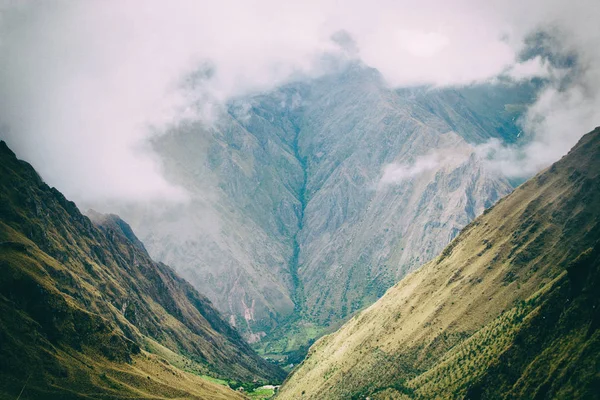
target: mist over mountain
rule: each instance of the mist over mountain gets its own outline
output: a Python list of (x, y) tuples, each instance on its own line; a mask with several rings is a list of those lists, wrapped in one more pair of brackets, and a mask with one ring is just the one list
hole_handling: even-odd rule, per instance
[[(186, 192), (165, 182), (160, 161), (147, 142), (182, 121), (209, 121), (233, 98), (268, 92), (297, 78), (310, 79), (329, 73), (332, 65), (323, 58), (359, 61), (379, 71), (390, 87), (462, 87), (504, 79), (519, 81), (538, 77), (550, 81), (528, 110), (522, 130), (535, 138), (530, 147), (501, 152), (502, 167), (513, 174), (530, 176), (557, 159), (574, 145), (579, 136), (568, 129), (576, 122), (582, 133), (595, 127), (600, 90), (598, 49), (600, 32), (594, 16), (598, 6), (594, 0), (546, 0), (481, 2), (470, 0), (413, 2), (378, 0), (373, 4), (354, 0), (344, 5), (332, 0), (310, 0), (297, 5), (265, 0), (245, 5), (236, 0), (219, 2), (178, 0), (168, 7), (158, 0), (120, 2), (109, 6), (98, 0), (71, 3), (4, 0), (0, 4), (0, 106), (0, 133), (10, 146), (35, 166), (48, 182), (79, 203), (115, 200), (143, 203), (150, 201), (185, 202)], [(198, 76), (207, 77), (199, 84)]]
[[(595, 133), (583, 137), (600, 122), (600, 7), (597, 0), (443, 0), (305, 1), (174, 0), (80, 1), (0, 0), (0, 242), (0, 398), (43, 397), (272, 398), (287, 373), (292, 373), (279, 394), (284, 398), (538, 398), (582, 398), (596, 385), (597, 350), (594, 294), (596, 257), (594, 195), (597, 166)], [(546, 336), (549, 320), (558, 330)]]
[(156, 395), (168, 397), (174, 393), (183, 396), (216, 399), (237, 397), (233, 391), (197, 376), (204, 375), (246, 382), (275, 382), (283, 377), (283, 371), (261, 359), (212, 306), (211, 302), (165, 265), (152, 260), (127, 223), (116, 216), (91, 213), (93, 222), (79, 212), (76, 206), (57, 190), (46, 185), (30, 165), (16, 158), (4, 142), (0, 142), (0, 330), (0, 398), (13, 398), (26, 389), (26, 397), (54, 399), (79, 398), (95, 393), (101, 398)]
[(533, 82), (473, 86), (465, 89), (390, 89), (376, 70), (355, 63), (321, 78), (287, 85), (271, 93), (232, 101), (222, 119), (211, 125), (186, 123), (154, 141), (153, 147), (162, 159), (168, 181), (186, 189), (193, 199), (189, 204), (162, 209), (135, 207), (119, 211), (132, 223), (153, 256), (173, 266), (206, 295), (252, 343), (266, 338), (265, 353), (279, 353), (297, 349), (357, 310), (374, 301), (405, 274), (435, 256), (465, 225), (512, 189), (508, 179), (489, 165), (477, 146), (493, 138), (509, 143), (525, 140), (517, 123), (540, 87)]
[(429, 399), (594, 398), (598, 397), (598, 363), (600, 359), (599, 267), (600, 223), (599, 191), (600, 155), (600, 127), (582, 138), (572, 151), (550, 168), (528, 181), (468, 225), (440, 255), (398, 283), (373, 305), (354, 317), (336, 332), (321, 339), (311, 347), (308, 356), (284, 384), (278, 398), (285, 399)]

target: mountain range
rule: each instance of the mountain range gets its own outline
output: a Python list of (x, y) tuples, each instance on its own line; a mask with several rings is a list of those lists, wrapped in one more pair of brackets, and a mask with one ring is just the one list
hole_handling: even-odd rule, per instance
[(0, 144), (0, 398), (33, 398), (56, 399), (83, 398), (194, 398), (211, 399), (244, 398), (226, 386), (214, 383), (217, 379), (254, 384), (280, 381), (285, 375), (282, 370), (259, 357), (242, 338), (214, 308), (211, 302), (165, 264), (153, 261), (128, 224), (116, 216), (91, 212), (92, 219), (85, 216), (57, 190), (46, 185), (30, 165), (18, 159), (4, 142)]
[(308, 356), (284, 383), (278, 399), (564, 399), (568, 398), (595, 399), (600, 398), (600, 295), (600, 129), (588, 134), (562, 159), (522, 185), (468, 225), (438, 256), (391, 287), (380, 300), (350, 320), (339, 330), (318, 340), (310, 349)]
[(352, 64), (318, 78), (291, 83), (269, 93), (233, 100), (213, 123), (186, 122), (154, 140), (153, 147), (163, 162), (166, 178), (190, 192), (191, 201), (185, 205), (121, 207), (118, 212), (133, 225), (152, 256), (172, 266), (201, 292), (205, 294), (256, 349), (273, 357), (298, 350), (374, 301), (405, 275), (436, 255), (474, 218), (514, 188), (499, 171), (489, 168), (476, 146), (492, 138), (511, 143), (526, 141), (517, 124), (527, 104), (532, 102), (540, 82), (482, 84), (459, 88), (433, 88), (391, 89), (376, 70), (357, 64)]
[[(155, 223), (166, 236), (148, 233), (149, 241), (139, 240), (131, 226), (116, 215), (88, 210), (85, 215), (56, 189), (46, 185), (34, 169), (0, 141), (0, 399), (142, 398), (269, 399), (275, 387), (246, 394), (241, 390), (283, 381), (277, 399), (530, 399), (600, 398), (600, 341), (600, 127), (584, 136), (565, 157), (515, 189), (478, 151), (477, 145), (496, 135), (506, 142), (526, 140), (511, 123), (534, 88), (517, 86), (494, 90), (484, 87), (438, 91), (420, 88), (391, 91), (377, 79), (377, 72), (361, 68), (344, 71), (353, 78), (347, 84), (342, 75), (328, 76), (313, 87), (305, 83), (283, 87), (279, 92), (231, 104), (229, 119), (209, 128), (194, 124), (158, 138), (154, 144), (164, 157), (167, 176), (192, 191), (192, 201), (179, 208), (126, 210), (145, 227)], [(146, 246), (164, 250), (163, 257), (190, 261), (189, 268), (176, 268), (192, 278), (190, 284), (166, 264), (152, 260)], [(202, 285), (223, 296), (230, 308), (225, 317), (200, 290)], [(269, 358), (297, 364), (290, 374), (256, 354), (242, 335)], [(279, 106), (296, 102), (283, 114), (269, 114), (277, 97)], [(390, 136), (386, 146), (376, 146), (370, 139), (376, 134)], [(330, 95), (343, 106), (324, 109)], [(234, 274), (221, 263), (226, 249)], [(364, 107), (351, 108), (361, 92)], [(242, 305), (242, 317), (232, 312), (238, 300)], [(200, 258), (204, 249), (215, 259)], [(258, 318), (264, 305), (269, 317)], [(211, 152), (196, 152), (205, 145)]]

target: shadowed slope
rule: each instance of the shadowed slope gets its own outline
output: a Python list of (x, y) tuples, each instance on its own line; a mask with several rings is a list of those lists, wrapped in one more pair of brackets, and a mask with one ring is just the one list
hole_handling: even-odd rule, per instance
[[(2, 141), (0, 147), (0, 323), (0, 391), (14, 398), (27, 379), (28, 392), (63, 398), (73, 391), (79, 393), (97, 393), (96, 398), (115, 390), (123, 397), (145, 397), (144, 390), (166, 397), (198, 396), (202, 385), (210, 388), (201, 396), (237, 396), (232, 392), (176, 370), (162, 358), (179, 362), (179, 367), (202, 374), (208, 374), (244, 381), (266, 381), (282, 379), (282, 371), (261, 359), (221, 317), (207, 300), (165, 265), (152, 261), (127, 224), (115, 216), (102, 217), (97, 215), (98, 225), (94, 224), (57, 190), (46, 185), (29, 164), (18, 160)], [(146, 354), (144, 349), (160, 354), (161, 358)], [(155, 377), (142, 372), (155, 369)], [(197, 389), (186, 392), (186, 384)], [(152, 367), (156, 361), (163, 366)]]

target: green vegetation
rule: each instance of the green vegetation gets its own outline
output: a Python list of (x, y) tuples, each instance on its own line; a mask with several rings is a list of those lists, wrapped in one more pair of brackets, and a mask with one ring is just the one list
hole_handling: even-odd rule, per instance
[(115, 216), (95, 216), (93, 223), (55, 189), (44, 184), (30, 165), (17, 159), (4, 143), (0, 141), (0, 344), (0, 398), (15, 398), (23, 390), (23, 398), (65, 399), (82, 397), (84, 393), (92, 393), (95, 398), (135, 397), (150, 398), (188, 397), (212, 399), (243, 398), (227, 387), (200, 377), (206, 375), (243, 381), (276, 382), (283, 378), (284, 372), (260, 358), (221, 317), (207, 300), (165, 265), (152, 260), (126, 223)]
[(281, 388), (278, 399), (429, 399), (433, 398), (456, 399), (597, 399), (600, 395), (600, 296), (600, 169), (600, 127), (583, 138), (568, 155), (548, 169), (524, 184), (466, 227), (460, 234), (439, 256), (395, 285), (378, 302), (350, 320), (340, 330), (317, 341), (300, 367), (296, 369)]
[(275, 390), (270, 388), (258, 388), (253, 391), (246, 394), (251, 398), (249, 399), (257, 400), (261, 400), (268, 399), (272, 398), (275, 394)]
[(200, 377), (203, 379), (216, 384), (224, 386), (229, 386), (228, 381), (221, 379), (216, 378), (206, 375), (201, 375)]
[(263, 341), (255, 343), (253, 347), (260, 355), (275, 362), (283, 368), (288, 371), (301, 362), (305, 357), (309, 348), (318, 337), (322, 336), (325, 332), (334, 330), (332, 328), (326, 329), (310, 323), (298, 323), (295, 319), (285, 323), (275, 331), (268, 341)]

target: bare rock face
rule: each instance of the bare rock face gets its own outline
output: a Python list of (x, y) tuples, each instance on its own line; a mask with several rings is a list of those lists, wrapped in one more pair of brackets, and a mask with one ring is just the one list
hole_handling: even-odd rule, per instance
[(170, 209), (124, 210), (120, 212), (134, 226), (153, 257), (172, 265), (210, 299), (250, 341), (269, 340), (273, 332), (300, 321), (302, 326), (324, 327), (337, 322), (365, 305), (373, 302), (404, 275), (439, 252), (468, 222), (512, 189), (504, 177), (489, 170), (475, 152), (473, 146), (495, 136), (512, 143), (520, 132), (514, 123), (524, 103), (530, 101), (534, 88), (526, 85), (507, 87), (480, 86), (459, 90), (389, 89), (377, 71), (353, 64), (342, 70), (312, 81), (291, 84), (267, 94), (233, 101), (225, 114), (211, 126), (189, 123), (159, 138), (153, 145), (163, 160), (168, 177), (191, 192), (192, 202)]

